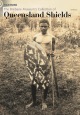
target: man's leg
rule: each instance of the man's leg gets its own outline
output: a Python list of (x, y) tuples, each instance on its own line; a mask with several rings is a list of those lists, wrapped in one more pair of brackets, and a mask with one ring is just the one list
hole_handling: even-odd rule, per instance
[(48, 92), (48, 88), (47, 86), (44, 90), (44, 98), (43, 96), (44, 102), (46, 100)]
[(43, 98), (42, 102), (43, 100), (42, 105), (42, 110), (45, 110), (47, 107), (46, 101), (45, 103), (47, 96), (48, 92), (48, 88), (47, 86), (45, 90), (44, 88), (44, 93)]
[(36, 86), (32, 84), (31, 87), (31, 91), (32, 95), (33, 105), (37, 104), (36, 103)]
[(32, 107), (36, 106), (36, 86), (32, 84), (31, 87), (32, 100), (32, 103), (31, 103), (27, 105), (26, 104), (26, 109), (30, 107)]

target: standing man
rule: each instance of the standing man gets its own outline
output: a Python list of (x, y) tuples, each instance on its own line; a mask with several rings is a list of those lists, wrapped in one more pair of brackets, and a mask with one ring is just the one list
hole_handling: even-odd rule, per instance
[[(42, 47), (45, 51), (48, 57), (48, 59), (50, 59), (50, 55), (52, 55), (54, 51), (55, 47), (55, 41), (54, 37), (50, 34), (48, 33), (49, 25), (49, 21), (45, 19), (41, 19), (43, 20), (40, 20), (39, 25), (40, 29), (40, 33), (36, 35), (35, 35), (33, 40), (42, 46)], [(37, 105), (36, 104), (36, 86), (35, 83), (34, 85), (32, 81), (31, 89), (32, 95), (32, 99), (33, 101), (30, 105), (26, 106), (27, 108), (33, 106)], [(49, 84), (48, 86), (48, 84), (44, 86), (43, 91), (43, 97), (42, 101), (43, 99), (42, 106), (42, 110), (46, 109), (47, 107), (46, 101), (45, 103), (47, 97), (48, 91)], [(46, 79), (47, 75), (47, 73), (45, 76)], [(49, 83), (49, 80), (45, 81), (47, 82), (48, 81)]]

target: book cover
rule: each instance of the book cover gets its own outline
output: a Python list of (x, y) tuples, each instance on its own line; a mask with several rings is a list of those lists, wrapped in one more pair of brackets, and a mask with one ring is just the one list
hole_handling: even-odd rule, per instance
[[(39, 0), (41, 1), (35, 0), (0, 0), (0, 115), (56, 115), (80, 115), (80, 1), (78, 0), (59, 0)], [(33, 90), (33, 94), (32, 95), (31, 89), (31, 81), (33, 76), (33, 71), (39, 72), (35, 74), (40, 77), (38, 81), (48, 75), (49, 75), (48, 70), (51, 72), (51, 81), (49, 87), (48, 85), (48, 90), (46, 102), (47, 105), (44, 105), (45, 110), (42, 109), (42, 96), (44, 92), (45, 87), (43, 83), (42, 87), (43, 89), (41, 90), (37, 88), (36, 96), (37, 104), (36, 106), (31, 107), (31, 106), (27, 108), (27, 105), (32, 102), (32, 96), (35, 92), (35, 90)], [(55, 47), (53, 60), (52, 62), (47, 59), (47, 55), (45, 54), (41, 48), (40, 44), (36, 43), (36, 47), (39, 49), (37, 53), (35, 53), (35, 47), (32, 43), (36, 35), (38, 39), (38, 42), (42, 42), (40, 41), (43, 37), (44, 38), (43, 43), (47, 44), (46, 48), (47, 50), (48, 42), (46, 41), (50, 41), (50, 36), (53, 36), (55, 40)], [(47, 37), (44, 37), (40, 34), (39, 34), (43, 25), (39, 25), (41, 20), (47, 20), (47, 25), (49, 22)], [(28, 44), (26, 49), (28, 49), (25, 55), (25, 48), (27, 43), (30, 43)], [(49, 62), (52, 66), (47, 65)], [(45, 64), (45, 66), (39, 65), (41, 64)], [(48, 71), (46, 75), (44, 71)], [(38, 54), (39, 52), (39, 56), (38, 58)], [(26, 65), (25, 63), (26, 60)], [(30, 62), (29, 64), (27, 63)], [(48, 79), (47, 82), (48, 84)]]

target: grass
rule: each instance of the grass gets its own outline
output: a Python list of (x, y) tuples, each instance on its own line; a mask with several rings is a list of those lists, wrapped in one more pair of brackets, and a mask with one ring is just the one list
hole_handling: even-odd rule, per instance
[[(22, 48), (15, 44), (14, 44), (9, 47), (5, 48), (4, 49), (0, 51), (1, 56), (0, 57), (0, 66), (1, 64), (0, 71), (0, 115), (78, 115), (80, 107), (80, 99), (79, 101), (80, 95), (79, 91), (80, 89), (80, 77), (79, 79), (80, 71), (80, 64), (79, 60), (80, 56), (79, 52), (80, 52), (79, 48), (73, 49), (71, 49), (67, 47), (66, 50), (63, 46), (63, 50), (59, 48), (56, 49), (55, 54), (54, 61), (55, 59), (55, 65), (57, 77), (58, 82), (59, 92), (60, 97), (58, 98), (57, 99), (56, 92), (55, 90), (55, 106), (53, 109), (52, 102), (52, 97), (51, 86), (49, 87), (49, 91), (47, 101), (48, 106), (47, 110), (43, 111), (41, 109), (41, 104), (38, 106), (34, 108), (29, 108), (27, 111), (26, 106), (26, 105), (31, 102), (31, 94), (30, 79), (27, 70), (25, 66), (23, 55), (24, 55), (24, 49), (23, 44)], [(37, 101), (41, 102), (41, 98), (40, 91), (37, 91)]]

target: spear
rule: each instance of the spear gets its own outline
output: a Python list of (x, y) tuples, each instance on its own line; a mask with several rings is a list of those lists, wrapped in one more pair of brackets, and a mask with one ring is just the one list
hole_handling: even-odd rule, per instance
[[(55, 55), (51, 53), (50, 56), (51, 63), (51, 67), (52, 79), (52, 91), (53, 105), (54, 108), (54, 84), (55, 84), (57, 96), (59, 99), (59, 93), (57, 81), (56, 73), (55, 68), (54, 56)], [(53, 45), (55, 44), (54, 42), (55, 42), (52, 37), (51, 47), (51, 51), (55, 51), (53, 50), (55, 49)], [(51, 30), (51, 24), (52, 26), (51, 21), (51, 16), (49, 21), (50, 23), (50, 32)], [(54, 44), (53, 44), (53, 43), (54, 43)]]
[(59, 97), (59, 91), (57, 81), (56, 73), (55, 69), (55, 65), (53, 56), (51, 56), (52, 64), (53, 71), (54, 75), (53, 74), (55, 83), (57, 93), (57, 97)]
[[(54, 55), (55, 54), (51, 53), (50, 56), (51, 62), (51, 66), (52, 78), (52, 93), (53, 105), (54, 108), (54, 84), (55, 84), (57, 96), (59, 99), (59, 93), (57, 81), (56, 73), (55, 68)], [(53, 42), (51, 45), (51, 51), (53, 51), (54, 47), (53, 49)]]

